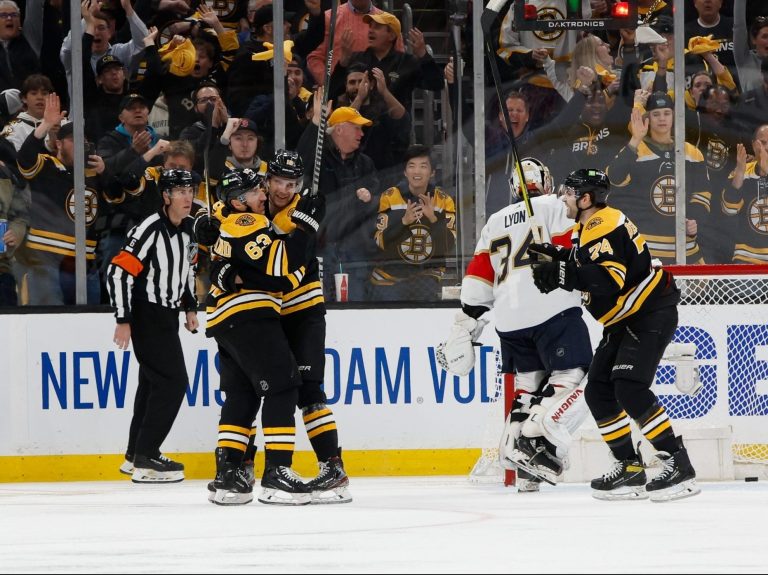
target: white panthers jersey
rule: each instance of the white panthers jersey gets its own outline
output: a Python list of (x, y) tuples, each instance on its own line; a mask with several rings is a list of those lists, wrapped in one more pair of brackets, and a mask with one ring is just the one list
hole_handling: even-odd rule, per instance
[[(559, 289), (549, 294), (542, 294), (534, 285), (527, 248), (534, 240), (524, 202), (518, 202), (498, 211), (490, 217), (482, 231), (474, 254), (462, 283), (461, 301), (464, 305), (489, 307), (495, 309), (495, 327), (500, 332), (509, 332), (539, 325), (563, 310), (580, 306), (580, 291), (569, 292)], [(567, 217), (565, 204), (553, 194), (531, 198), (536, 224), (540, 228), (541, 241), (571, 248), (571, 231), (575, 221)]]
[[(514, 52), (527, 53), (534, 49), (544, 48), (550, 50), (550, 56), (557, 62), (569, 62), (574, 48), (580, 37), (580, 32), (573, 30), (555, 29), (551, 31), (516, 31), (513, 26), (515, 8), (514, 3), (509, 9), (502, 22), (499, 34), (497, 54), (507, 62)], [(566, 16), (566, 0), (526, 0), (526, 4), (534, 5), (537, 9), (540, 20), (563, 20)], [(582, 17), (587, 20), (593, 16), (589, 0), (582, 0)]]

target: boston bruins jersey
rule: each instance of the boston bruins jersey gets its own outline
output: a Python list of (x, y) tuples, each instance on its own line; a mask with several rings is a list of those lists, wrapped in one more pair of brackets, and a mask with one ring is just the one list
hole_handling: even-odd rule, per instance
[[(75, 203), (74, 176), (71, 168), (66, 166), (57, 158), (45, 152), (43, 141), (31, 135), (20, 148), (17, 158), (17, 163), (22, 176), (29, 181), (31, 193), (30, 225), (26, 244), (29, 249), (42, 251), (67, 256), (75, 257)], [(100, 194), (100, 184), (95, 170), (85, 169), (85, 192), (86, 260), (95, 260), (97, 242), (93, 227), (99, 212)]]
[[(541, 293), (534, 285), (527, 248), (534, 241), (531, 229), (532, 225), (523, 202), (517, 202), (492, 215), (484, 227), (462, 283), (461, 302), (464, 306), (493, 308), (497, 331), (508, 332), (540, 325), (561, 311), (580, 306), (579, 293), (557, 290), (547, 295)], [(537, 225), (540, 229), (542, 241), (570, 247), (571, 233), (574, 221), (567, 217), (565, 205), (554, 195), (535, 197), (531, 199)]]
[[(283, 316), (310, 309), (314, 312), (325, 313), (324, 299), (321, 282), (319, 276), (319, 268), (318, 261), (315, 255), (314, 241), (310, 247), (306, 273), (299, 286), (295, 289), (284, 293), (281, 310)], [(295, 194), (291, 202), (273, 217), (272, 222), (275, 229), (279, 234), (291, 234), (297, 227), (290, 217), (300, 198), (299, 194)]]
[(617, 325), (641, 311), (648, 311), (678, 304), (680, 294), (670, 273), (662, 268), (652, 268), (651, 263), (651, 254), (645, 239), (636, 226), (620, 211), (610, 206), (597, 211), (586, 223), (577, 225), (573, 233), (573, 244), (576, 250), (577, 274), (577, 289), (582, 289), (582, 301), (593, 317), (607, 328)]
[(740, 190), (728, 186), (723, 193), (723, 210), (730, 215), (737, 218), (737, 224), (735, 232), (735, 247), (733, 255), (733, 263), (768, 264), (768, 175), (760, 176), (757, 171), (757, 162), (750, 162), (746, 167), (744, 182)]
[[(662, 146), (646, 138), (639, 146), (636, 153), (626, 145), (614, 158), (607, 171), (612, 183), (612, 190), (609, 197), (610, 204), (630, 217), (642, 229), (652, 256), (668, 264), (676, 263), (675, 250), (676, 215), (676, 195), (674, 151), (673, 146)], [(703, 232), (709, 218), (711, 199), (711, 192), (701, 151), (686, 142), (686, 218), (696, 220), (700, 227), (699, 233)], [(703, 263), (703, 257), (696, 237), (686, 237), (686, 263)]]
[(407, 185), (389, 188), (380, 196), (376, 230), (374, 238), (382, 256), (382, 264), (373, 269), (372, 282), (377, 285), (392, 285), (400, 279), (406, 278), (418, 273), (427, 273), (431, 270), (444, 269), (446, 256), (454, 251), (456, 237), (456, 211), (453, 199), (438, 188), (430, 186), (425, 193), (433, 199), (436, 220), (433, 224), (425, 217), (405, 226), (402, 222), (409, 202), (419, 202), (419, 198), (415, 196), (407, 189)]
[[(304, 275), (304, 268), (300, 265), (305, 257), (306, 243), (282, 240), (264, 215), (245, 212), (228, 212), (221, 203), (216, 203), (214, 214), (221, 222), (220, 236), (212, 251), (214, 256), (230, 259), (241, 267), (254, 269), (268, 277), (282, 277), (288, 280), (293, 289), (298, 287)], [(282, 303), (282, 292), (265, 289), (242, 289), (234, 293), (225, 292), (214, 285), (209, 292), (206, 303), (207, 320), (206, 331), (208, 335), (214, 335), (219, 331), (237, 322), (259, 317), (279, 316)]]

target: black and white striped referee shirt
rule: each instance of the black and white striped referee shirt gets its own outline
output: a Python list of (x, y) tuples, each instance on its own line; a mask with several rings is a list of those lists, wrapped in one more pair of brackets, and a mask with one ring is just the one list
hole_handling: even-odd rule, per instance
[(198, 245), (193, 241), (192, 230), (193, 219), (189, 216), (184, 219), (179, 227), (174, 226), (162, 209), (133, 228), (128, 234), (125, 245), (110, 263), (107, 274), (107, 287), (112, 305), (116, 308), (117, 323), (127, 323), (131, 316), (131, 304), (133, 300), (143, 300), (173, 309), (196, 310), (195, 279)]

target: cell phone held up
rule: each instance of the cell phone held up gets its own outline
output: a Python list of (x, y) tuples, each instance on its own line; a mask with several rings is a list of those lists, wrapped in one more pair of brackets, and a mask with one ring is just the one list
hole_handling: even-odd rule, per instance
[(84, 147), (84, 164), (85, 168), (90, 167), (90, 156), (96, 154), (95, 147), (94, 143), (89, 142), (85, 142)]

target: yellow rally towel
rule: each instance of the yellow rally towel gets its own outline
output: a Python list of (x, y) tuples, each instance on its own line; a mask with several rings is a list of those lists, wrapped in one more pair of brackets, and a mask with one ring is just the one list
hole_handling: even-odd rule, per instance
[(612, 73), (612, 72), (601, 65), (596, 63), (595, 67), (595, 71), (599, 77), (604, 87), (606, 87), (612, 83), (617, 79), (617, 75)]
[[(264, 41), (263, 45), (268, 49), (264, 51), (252, 54), (252, 61), (267, 61), (273, 59), (274, 55), (274, 49), (273, 44)], [(292, 59), (292, 49), (295, 43), (291, 40), (286, 40), (283, 45), (284, 57), (288, 64)]]
[(180, 44), (172, 48), (170, 42), (161, 47), (158, 52), (162, 60), (170, 62), (169, 72), (174, 75), (182, 77), (187, 76), (194, 70), (196, 55), (196, 50), (191, 40), (187, 38)]
[(717, 40), (713, 40), (711, 34), (706, 36), (697, 36), (690, 38), (687, 49), (685, 51), (686, 53), (699, 54), (703, 54), (709, 52), (715, 52), (719, 49), (720, 44)]

